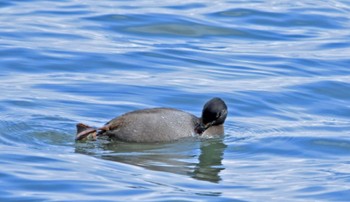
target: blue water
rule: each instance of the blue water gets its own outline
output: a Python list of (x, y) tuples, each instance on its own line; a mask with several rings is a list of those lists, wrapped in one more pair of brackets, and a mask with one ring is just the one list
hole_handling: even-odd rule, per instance
[[(350, 2), (343, 0), (320, 1), (193, 1), (115, 1), (69, 0), (59, 1), (27, 0), (0, 1), (0, 197), (1, 201), (263, 201), (350, 201)], [(142, 144), (112, 143), (105, 140), (75, 144), (75, 124), (79, 122), (99, 126), (116, 116), (131, 110), (153, 107), (175, 107), (199, 116), (204, 103), (213, 96), (224, 98), (229, 108), (229, 116), (225, 124), (225, 136), (217, 139), (184, 141), (162, 144)]]

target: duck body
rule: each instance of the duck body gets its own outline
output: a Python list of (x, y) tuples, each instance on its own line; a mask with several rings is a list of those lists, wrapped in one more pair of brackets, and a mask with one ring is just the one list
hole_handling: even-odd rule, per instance
[(101, 129), (100, 135), (107, 135), (111, 138), (129, 142), (164, 142), (171, 141), (188, 137), (194, 137), (197, 135), (194, 129), (199, 122), (199, 118), (189, 113), (180, 110), (169, 108), (151, 108), (153, 109), (148, 109), (133, 111), (113, 119), (104, 126)]
[(142, 142), (146, 143), (157, 142), (167, 142), (190, 137), (210, 137), (224, 134), (224, 125), (223, 125), (227, 115), (227, 105), (219, 98), (213, 98), (204, 105), (202, 113), (202, 117), (199, 118), (187, 112), (171, 108), (155, 108), (138, 110), (126, 113), (107, 122), (103, 127), (95, 129), (83, 124), (78, 124), (77, 127), (78, 131), (76, 140), (80, 140), (88, 135), (93, 134), (94, 139), (99, 136), (107, 136), (113, 139), (128, 142)]

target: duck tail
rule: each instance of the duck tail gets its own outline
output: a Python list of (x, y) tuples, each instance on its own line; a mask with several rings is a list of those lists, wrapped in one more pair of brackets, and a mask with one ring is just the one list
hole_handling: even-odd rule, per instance
[(76, 126), (77, 131), (75, 140), (77, 141), (86, 140), (96, 140), (97, 138), (97, 129), (90, 126), (86, 125), (82, 123), (78, 123)]

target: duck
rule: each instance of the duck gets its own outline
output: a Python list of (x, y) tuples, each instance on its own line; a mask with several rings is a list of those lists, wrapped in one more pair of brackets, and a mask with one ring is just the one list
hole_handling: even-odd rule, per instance
[(76, 126), (77, 130), (76, 141), (88, 139), (96, 140), (98, 137), (105, 136), (119, 141), (128, 142), (147, 143), (176, 141), (184, 138), (195, 137), (204, 137), (206, 138), (224, 135), (224, 123), (227, 117), (228, 111), (226, 103), (220, 98), (214, 97), (205, 103), (202, 110), (201, 117), (198, 117), (190, 113), (174, 108), (153, 108), (131, 111), (112, 119), (103, 126), (99, 128), (94, 128), (79, 122)]

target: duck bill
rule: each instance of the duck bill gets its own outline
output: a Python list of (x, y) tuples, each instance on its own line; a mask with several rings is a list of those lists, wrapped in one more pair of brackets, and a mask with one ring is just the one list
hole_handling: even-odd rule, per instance
[(212, 122), (205, 124), (201, 123), (196, 126), (195, 131), (200, 135), (202, 135), (205, 131), (206, 130), (213, 125), (214, 122)]

